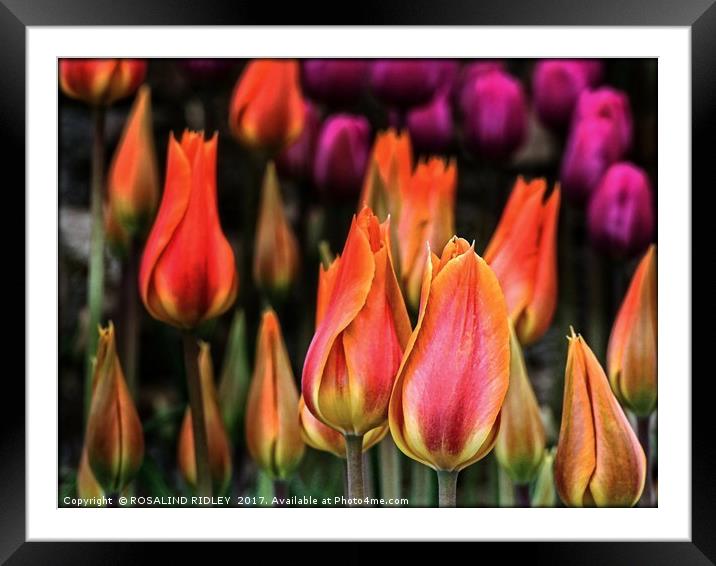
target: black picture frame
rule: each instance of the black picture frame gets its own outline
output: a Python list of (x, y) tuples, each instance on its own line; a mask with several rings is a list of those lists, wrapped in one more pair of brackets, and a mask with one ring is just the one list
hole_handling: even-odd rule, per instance
[[(578, 25), (687, 26), (691, 29), (692, 109), (692, 186), (703, 186), (704, 192), (713, 192), (712, 163), (716, 154), (716, 11), (716, 0), (559, 0), (548, 1), (500, 0), (467, 0), (457, 1), (413, 0), (393, 3), (368, 1), (312, 6), (303, 3), (173, 0), (150, 2), (146, 0), (31, 0), (0, 0), (0, 69), (2, 100), (0, 130), (3, 143), (4, 194), (13, 191), (24, 211), (24, 198), (17, 188), (25, 185), (25, 118), (26, 27), (31, 26), (81, 25), (251, 25), (316, 24), (339, 25)], [(713, 478), (714, 444), (713, 408), (709, 390), (714, 372), (696, 374), (692, 384), (692, 510), (690, 542), (491, 543), (490, 551), (509, 561), (520, 558), (528, 563), (689, 565), (713, 564), (716, 560), (716, 482)], [(143, 543), (26, 543), (25, 531), (25, 388), (17, 370), (6, 362), (0, 397), (3, 401), (0, 419), (0, 560), (12, 564), (136, 563), (155, 559), (151, 556), (159, 550), (162, 562), (168, 562), (176, 547)], [(369, 545), (338, 555), (358, 563), (374, 559), (377, 551)], [(704, 351), (710, 333), (694, 334), (692, 352)], [(24, 321), (24, 306), (12, 300), (7, 316)], [(697, 229), (692, 218), (692, 242), (712, 241), (712, 237)], [(18, 267), (13, 283), (26, 289), (25, 275)], [(184, 545), (178, 550), (185, 561), (195, 552)], [(24, 335), (24, 324), (13, 323), (14, 336)], [(226, 559), (245, 560), (250, 554), (234, 555), (232, 550)], [(286, 555), (299, 557), (303, 551), (289, 548)], [(708, 278), (692, 279), (696, 285), (709, 285)], [(692, 379), (690, 375), (662, 377), (684, 380)], [(5, 358), (17, 358), (17, 352), (7, 352)], [(670, 187), (666, 189), (686, 191), (686, 187)], [(713, 298), (704, 300), (712, 307)], [(54, 127), (48, 125), (48, 136)]]

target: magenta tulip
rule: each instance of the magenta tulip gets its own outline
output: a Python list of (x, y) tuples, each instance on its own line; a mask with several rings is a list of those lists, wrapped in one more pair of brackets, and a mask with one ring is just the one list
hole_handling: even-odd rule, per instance
[(611, 122), (617, 133), (620, 144), (620, 152), (622, 156), (630, 149), (632, 141), (632, 119), (630, 105), (628, 97), (624, 92), (608, 87), (603, 87), (595, 90), (585, 90), (580, 94), (574, 114), (574, 122), (596, 117)]
[(412, 107), (426, 104), (432, 99), (439, 87), (445, 72), (443, 64), (438, 60), (412, 59), (396, 59), (392, 60), (378, 60), (372, 64), (370, 72), (370, 88), (375, 97), (390, 106), (406, 109)]
[(418, 151), (424, 153), (438, 153), (445, 152), (449, 147), (453, 137), (453, 117), (449, 98), (449, 90), (437, 95), (428, 105), (413, 109), (407, 114), (407, 126), (414, 148)]

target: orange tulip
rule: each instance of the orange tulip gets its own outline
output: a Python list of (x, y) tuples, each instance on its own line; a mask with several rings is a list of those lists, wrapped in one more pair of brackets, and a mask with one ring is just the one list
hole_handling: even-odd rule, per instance
[(455, 231), (454, 220), (455, 196), (457, 180), (457, 167), (454, 159), (447, 162), (439, 157), (434, 157), (427, 161), (419, 163), (413, 175), (408, 188), (403, 195), (398, 232), (398, 244), (400, 249), (401, 271), (401, 278), (408, 302), (411, 308), (416, 311), (419, 305), (422, 275), (425, 264), (425, 243), (429, 242), (431, 249), (442, 250)]
[(431, 253), (424, 271), (419, 319), (406, 349), (390, 400), (389, 423), (395, 444), (409, 457), (439, 471), (456, 472), (483, 458), (493, 447), (498, 433), (501, 409), (508, 387), (510, 366), (508, 318), (504, 297), (494, 273), (465, 240), (453, 237), (444, 248), (441, 259)]
[[(299, 400), (299, 421), (301, 436), (306, 444), (317, 450), (329, 452), (341, 458), (346, 458), (346, 448), (345, 437), (339, 432), (327, 426), (313, 416), (306, 406), (302, 395)], [(387, 422), (386, 424), (371, 430), (363, 436), (363, 452), (365, 452), (384, 438), (388, 430)]]
[(84, 499), (101, 498), (106, 494), (96, 479), (89, 464), (86, 448), (83, 448), (79, 467), (77, 473), (77, 493), (78, 497)]
[(273, 310), (268, 309), (263, 314), (258, 337), (255, 368), (248, 396), (245, 427), (248, 451), (257, 464), (274, 479), (286, 479), (297, 467), (303, 455), (305, 447), (300, 433), (298, 407), (299, 396), (277, 316)]
[(358, 206), (359, 211), (365, 206), (370, 207), (379, 218), (386, 218), (388, 214), (394, 215), (396, 221), (399, 216), (401, 199), (404, 192), (408, 189), (412, 172), (412, 149), (410, 139), (407, 131), (397, 133), (392, 129), (377, 134), (372, 151)]
[(597, 359), (582, 337), (574, 334), (572, 329), (565, 373), (565, 384), (562, 419), (554, 470), (556, 484), (559, 495), (566, 505), (576, 507), (588, 506), (609, 507), (632, 506), (639, 500), (645, 483), (646, 471), (646, 460), (644, 452), (625, 415), (611, 390), (606, 376)]
[(142, 82), (146, 74), (147, 65), (146, 61), (125, 59), (61, 59), (59, 63), (59, 79), (61, 90), (69, 97), (81, 100), (89, 105), (109, 105), (119, 99), (129, 96), (135, 92)]
[(547, 187), (545, 179), (537, 179), (528, 183), (520, 176), (509, 198), (497, 228), (484, 254), (485, 259), (494, 270), (504, 291), (511, 319), (522, 344), (530, 344), (542, 337), (551, 323), (556, 306), (557, 290), (556, 240), (558, 215), (560, 203), (560, 189), (556, 187), (550, 196), (546, 199)]
[(203, 139), (203, 133), (184, 131), (180, 143), (170, 136), (165, 187), (159, 210), (146, 244), (141, 263), (139, 280), (141, 297), (148, 311), (157, 319), (180, 328), (189, 329), (218, 316), (230, 308), (236, 298), (238, 281), (232, 249), (225, 237), (219, 221), (216, 192), (216, 167), (217, 133), (207, 143)]
[(410, 333), (410, 323), (393, 268), (390, 250), (389, 220), (381, 224), (369, 208), (364, 208), (353, 220), (342, 255), (330, 268), (323, 292), (328, 299), (323, 307), (319, 298), (320, 321), (306, 356), (303, 370), (302, 387), (306, 406), (321, 422), (347, 435), (359, 436), (386, 423), (389, 398), (397, 370)]
[(232, 132), (242, 143), (253, 148), (264, 148), (275, 152), (285, 147), (298, 138), (304, 126), (306, 110), (299, 83), (299, 64), (294, 60), (255, 60), (248, 63), (236, 86), (231, 100), (229, 121)]
[(538, 403), (528, 377), (522, 350), (513, 329), (510, 331), (510, 383), (502, 410), (500, 429), (495, 447), (495, 454), (499, 462), (516, 485), (529, 484), (537, 474), (545, 449), (545, 434)]
[(125, 381), (116, 351), (114, 327), (111, 321), (108, 327), (99, 329), (99, 338), (93, 378), (93, 392), (87, 424), (85, 443), (89, 463), (97, 482), (106, 493), (118, 493), (134, 478), (142, 462), (144, 453), (144, 443), (142, 426), (134, 404)]
[(298, 270), (299, 256), (297, 240), (285, 214), (274, 163), (269, 161), (264, 178), (261, 197), (255, 242), (253, 269), (254, 280), (258, 286), (265, 289), (278, 296), (284, 295), (295, 278)]
[[(157, 204), (159, 192), (158, 170), (152, 130), (150, 88), (143, 85), (140, 89), (127, 121), (109, 170), (107, 182), (108, 202), (107, 213), (107, 224), (116, 223), (122, 231), (132, 236), (141, 233), (154, 214)], [(113, 232), (108, 225), (108, 234)]]
[[(213, 492), (220, 494), (225, 492), (230, 482), (232, 470), (231, 451), (226, 430), (224, 426), (219, 406), (209, 345), (200, 341), (198, 363), (208, 447), (209, 459), (209, 468), (212, 481)], [(191, 408), (187, 407), (179, 434), (178, 451), (178, 465), (184, 479), (190, 486), (195, 487), (197, 480), (194, 439)]]
[(649, 416), (655, 408), (657, 400), (657, 300), (656, 277), (656, 248), (652, 244), (639, 264), (617, 316), (610, 337), (607, 356), (610, 382), (613, 391), (622, 404), (641, 417)]

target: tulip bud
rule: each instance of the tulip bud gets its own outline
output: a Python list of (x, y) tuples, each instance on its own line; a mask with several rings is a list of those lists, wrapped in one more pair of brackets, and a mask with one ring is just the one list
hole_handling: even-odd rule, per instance
[[(453, 237), (444, 248), (441, 259), (434, 254), (428, 256), (424, 273), (419, 318), (405, 351), (390, 401), (389, 418), (391, 433), (397, 446), (409, 457), (439, 471), (458, 471), (481, 459), (492, 449), (498, 433), (501, 409), (509, 384), (509, 332), (506, 303), (495, 274), (465, 240)], [(446, 347), (451, 353), (446, 357)]]
[(646, 473), (646, 460), (644, 452), (625, 415), (611, 390), (606, 376), (597, 359), (582, 337), (571, 331), (566, 368), (562, 419), (554, 470), (557, 491), (565, 504), (574, 507), (590, 506), (605, 507), (631, 507), (638, 501), (644, 488)]
[(203, 132), (197, 133), (185, 131), (179, 143), (170, 135), (165, 186), (160, 207), (143, 252), (139, 278), (140, 294), (147, 309), (154, 318), (180, 328), (193, 328), (207, 320), (217, 317), (231, 307), (237, 294), (238, 281), (232, 249), (224, 235), (219, 221), (216, 192), (216, 165), (217, 133), (207, 143), (203, 139)]
[[(209, 469), (212, 481), (212, 488), (214, 493), (223, 494), (228, 487), (232, 473), (231, 450), (220, 411), (214, 379), (214, 374), (209, 344), (200, 341), (198, 361), (202, 403), (207, 437), (209, 461)], [(178, 455), (178, 465), (184, 479), (193, 489), (196, 485), (197, 478), (196, 469), (196, 461), (191, 407), (187, 407), (179, 434)]]
[(622, 405), (628, 408), (638, 416), (645, 417), (655, 410), (657, 399), (657, 298), (656, 275), (656, 247), (652, 244), (640, 262), (635, 272), (611, 332), (607, 355), (609, 376), (612, 389)]
[(127, 59), (61, 59), (59, 63), (59, 79), (61, 90), (69, 97), (80, 100), (88, 104), (100, 106), (109, 105), (122, 98), (132, 95), (143, 81), (146, 74), (147, 66), (147, 61)]
[(518, 80), (505, 72), (491, 71), (477, 76), (464, 92), (462, 100), (464, 104), (463, 111), (465, 115), (463, 121), (465, 139), (468, 145), (473, 151), (493, 159), (506, 159), (519, 148), (526, 138), (527, 126), (527, 105), (523, 88)]
[(453, 117), (450, 103), (449, 90), (445, 90), (438, 94), (427, 105), (415, 108), (408, 113), (406, 122), (411, 137), (417, 149), (426, 153), (437, 153), (445, 151), (449, 148), (453, 138)]
[(378, 60), (372, 64), (370, 72), (370, 86), (373, 94), (380, 100), (388, 105), (405, 109), (413, 106), (417, 106), (428, 103), (437, 90), (443, 77), (444, 68), (439, 60), (403, 59), (395, 59), (393, 60)]
[(364, 176), (368, 157), (370, 140), (370, 124), (365, 117), (346, 114), (338, 114), (328, 118), (323, 124), (318, 138), (314, 163), (314, 181), (319, 188), (327, 192), (335, 192), (346, 195), (356, 195), (360, 190), (362, 180)]
[(287, 479), (300, 463), (305, 447), (300, 435), (298, 406), (299, 397), (278, 319), (274, 311), (270, 309), (264, 312), (259, 330), (254, 371), (248, 397), (246, 417), (246, 431), (247, 447), (251, 456), (262, 469), (274, 479)]
[(590, 239), (594, 246), (617, 257), (631, 257), (643, 251), (651, 240), (655, 223), (653, 207), (653, 196), (648, 177), (644, 171), (630, 163), (621, 162), (613, 165), (607, 170), (589, 202), (588, 213), (588, 227)]
[(607, 87), (603, 87), (595, 90), (585, 90), (580, 94), (575, 111), (574, 120), (579, 121), (591, 118), (598, 118), (611, 123), (615, 130), (619, 146), (619, 154), (623, 155), (631, 148), (633, 126), (629, 98), (624, 92)]
[(133, 401), (127, 387), (116, 351), (114, 326), (110, 321), (108, 328), (100, 328), (98, 345), (93, 378), (93, 392), (87, 424), (85, 445), (90, 466), (97, 481), (106, 493), (116, 493), (122, 490), (135, 476), (142, 462), (144, 454), (144, 443), (142, 426)]
[(271, 161), (267, 166), (262, 188), (254, 251), (253, 274), (256, 285), (279, 298), (286, 295), (298, 272), (299, 255), (296, 237), (286, 217), (275, 168)]
[(330, 105), (345, 105), (354, 103), (360, 98), (366, 86), (370, 65), (368, 61), (356, 59), (309, 59), (301, 62), (301, 83), (304, 91), (308, 97), (319, 102), (324, 102)]
[(552, 321), (557, 301), (557, 260), (556, 243), (560, 195), (558, 185), (547, 198), (547, 185), (545, 179), (535, 179), (528, 183), (523, 178), (519, 177), (505, 207), (498, 225), (484, 254), (485, 259), (494, 270), (504, 291), (511, 319), (520, 342), (525, 345), (533, 343), (542, 337)]
[(342, 255), (334, 263), (335, 275), (325, 282), (333, 288), (323, 288), (328, 300), (317, 328), (308, 350), (303, 368), (302, 389), (306, 405), (313, 415), (325, 424), (345, 434), (359, 436), (386, 423), (389, 399), (402, 354), (410, 333), (410, 323), (393, 267), (390, 247), (389, 220), (381, 224), (369, 208), (365, 208), (353, 219)]
[(242, 143), (251, 148), (261, 148), (275, 152), (287, 146), (300, 135), (305, 123), (305, 106), (300, 89), (298, 61), (290, 60), (255, 60), (248, 63), (237, 83), (231, 99), (229, 121), (232, 132)]
[(80, 463), (77, 473), (77, 494), (79, 498), (85, 499), (100, 498), (106, 494), (96, 479), (89, 464), (86, 447), (83, 447)]
[(320, 113), (315, 106), (307, 102), (305, 105), (306, 111), (304, 128), (296, 140), (287, 146), (279, 155), (276, 160), (277, 171), (282, 175), (303, 179), (311, 178), (313, 171), (313, 163), (318, 136), (321, 125)]
[(159, 184), (158, 169), (152, 130), (150, 88), (145, 86), (140, 88), (111, 163), (107, 180), (108, 206), (108, 222), (113, 222), (130, 237), (142, 234), (155, 212), (159, 194)]
[(397, 133), (391, 129), (377, 134), (373, 147), (370, 161), (359, 202), (359, 211), (365, 206), (371, 208), (379, 218), (386, 218), (389, 213), (398, 218), (402, 195), (407, 189), (411, 179), (412, 171), (412, 148), (408, 132)]
[(505, 66), (501, 61), (495, 60), (475, 60), (462, 68), (453, 97), (454, 101), (459, 109), (464, 114), (469, 106), (472, 93), (472, 84), (477, 77), (493, 71), (501, 72), (505, 71)]
[(592, 84), (597, 75), (598, 69), (592, 64), (588, 64), (582, 60), (571, 60), (550, 59), (537, 62), (532, 77), (532, 86), (534, 103), (539, 119), (547, 126), (554, 129), (563, 129), (569, 124), (579, 96), (582, 92)]
[(455, 232), (455, 197), (457, 182), (457, 166), (454, 159), (447, 162), (440, 158), (434, 157), (418, 164), (411, 180), (409, 190), (404, 193), (398, 230), (398, 245), (400, 250), (401, 280), (409, 306), (416, 313), (418, 309), (423, 272), (425, 265), (425, 243), (429, 243), (431, 249), (442, 249)]
[(555, 507), (557, 499), (554, 483), (554, 462), (555, 448), (549, 450), (545, 450), (540, 464), (537, 473), (531, 497), (531, 506), (536, 508), (539, 507)]
[[(310, 411), (306, 408), (302, 395), (299, 400), (299, 422), (301, 437), (307, 445), (317, 450), (329, 452), (341, 458), (346, 458), (346, 450), (345, 437), (337, 431), (327, 426), (313, 416)], [(363, 438), (363, 452), (365, 452), (384, 438), (388, 430), (387, 422), (385, 425), (378, 427), (367, 432)]]
[(569, 134), (561, 166), (560, 181), (569, 199), (576, 204), (586, 203), (609, 166), (619, 159), (621, 155), (621, 145), (616, 130), (610, 121), (599, 118), (587, 118), (576, 121)]
[(545, 449), (545, 433), (537, 400), (529, 380), (521, 347), (513, 329), (510, 331), (510, 379), (509, 386), (502, 409), (500, 428), (495, 447), (495, 453), (499, 463), (505, 470), (515, 484), (522, 485), (530, 483), (536, 475)]

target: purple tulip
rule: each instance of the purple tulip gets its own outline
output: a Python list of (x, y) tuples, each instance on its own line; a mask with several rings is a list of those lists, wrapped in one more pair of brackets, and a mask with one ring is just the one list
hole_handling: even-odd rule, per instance
[(463, 126), (466, 142), (471, 149), (478, 153), (494, 159), (503, 159), (509, 157), (525, 140), (527, 125), (527, 107), (523, 87), (517, 79), (502, 71), (493, 70), (476, 76), (463, 92)]
[(310, 178), (312, 171), (313, 161), (317, 139), (320, 128), (320, 114), (317, 108), (312, 104), (306, 101), (306, 118), (303, 130), (297, 139), (280, 153), (276, 161), (276, 165), (280, 174), (291, 177), (298, 178)]
[(472, 84), (477, 77), (492, 71), (505, 71), (505, 67), (503, 62), (496, 60), (477, 60), (466, 65), (462, 69), (458, 78), (453, 100), (462, 113), (464, 108), (469, 106), (469, 97), (472, 90), (471, 88)]
[(539, 61), (535, 66), (532, 78), (532, 87), (534, 104), (540, 121), (549, 127), (558, 130), (563, 129), (569, 124), (579, 96), (583, 90), (592, 85), (598, 71), (594, 70), (594, 64), (579, 60), (567, 60), (552, 59)]
[(608, 87), (603, 87), (595, 90), (585, 90), (580, 94), (574, 114), (574, 120), (579, 121), (591, 117), (597, 117), (610, 121), (617, 131), (621, 146), (621, 153), (624, 154), (630, 149), (632, 141), (632, 116), (628, 97), (624, 92)]
[(311, 99), (331, 105), (344, 105), (353, 103), (359, 99), (365, 88), (370, 68), (370, 63), (364, 60), (356, 59), (311, 59), (302, 61), (301, 70), (301, 80), (304, 93)]
[(448, 149), (453, 138), (453, 119), (448, 90), (437, 95), (428, 105), (413, 109), (408, 113), (406, 122), (411, 141), (416, 150), (423, 153), (441, 153)]
[(566, 196), (574, 203), (585, 203), (601, 179), (607, 168), (621, 157), (621, 143), (617, 132), (610, 121), (594, 117), (576, 122), (573, 126), (568, 138), (567, 145), (562, 159), (560, 180)]
[(372, 64), (370, 72), (370, 86), (373, 94), (380, 100), (388, 105), (403, 109), (426, 104), (433, 98), (445, 74), (444, 62), (437, 60), (411, 59), (396, 59), (394, 60), (378, 60)]
[(613, 165), (608, 169), (589, 203), (588, 214), (588, 229), (591, 242), (597, 248), (618, 257), (632, 257), (643, 251), (652, 240), (654, 225), (653, 196), (649, 179), (643, 170), (628, 162), (621, 162)]
[(314, 181), (320, 189), (333, 192), (347, 196), (357, 194), (360, 190), (369, 154), (370, 134), (370, 126), (368, 120), (361, 116), (346, 114), (337, 114), (326, 119), (321, 129), (318, 139), (314, 164)]

